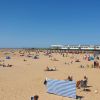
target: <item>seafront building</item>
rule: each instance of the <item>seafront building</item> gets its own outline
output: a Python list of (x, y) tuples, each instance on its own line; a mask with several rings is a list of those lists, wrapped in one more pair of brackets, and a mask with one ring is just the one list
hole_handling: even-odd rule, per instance
[(51, 48), (54, 49), (68, 50), (100, 50), (100, 45), (51, 45)]

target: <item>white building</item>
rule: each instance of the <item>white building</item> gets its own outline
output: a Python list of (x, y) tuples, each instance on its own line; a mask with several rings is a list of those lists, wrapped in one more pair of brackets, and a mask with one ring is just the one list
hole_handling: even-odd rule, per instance
[(56, 49), (69, 50), (100, 50), (100, 45), (51, 45), (51, 48)]

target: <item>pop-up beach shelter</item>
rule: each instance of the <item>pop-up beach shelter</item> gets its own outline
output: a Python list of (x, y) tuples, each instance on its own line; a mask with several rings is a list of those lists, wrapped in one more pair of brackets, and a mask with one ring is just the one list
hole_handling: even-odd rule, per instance
[(47, 82), (46, 87), (47, 85), (47, 92), (53, 94), (58, 95), (63, 97), (67, 97), (76, 99), (76, 82), (74, 81), (70, 81), (66, 80), (68, 81), (62, 80), (58, 80), (48, 79)]
[(11, 59), (11, 57), (10, 56), (6, 56), (6, 59)]

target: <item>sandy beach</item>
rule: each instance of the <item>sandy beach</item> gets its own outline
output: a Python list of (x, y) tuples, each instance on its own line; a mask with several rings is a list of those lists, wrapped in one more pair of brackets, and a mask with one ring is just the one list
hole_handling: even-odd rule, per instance
[(100, 100), (100, 76), (99, 78), (100, 72), (100, 0), (0, 0), (0, 100)]
[[(45, 56), (43, 52), (40, 52), (39, 55), (39, 59), (33, 59), (33, 57), (27, 57), (28, 53), (25, 53), (24, 56), (19, 56), (21, 55), (17, 52), (19, 51), (14, 51), (14, 53), (6, 54), (4, 52), (0, 52), (0, 58), (1, 62), (0, 63), (4, 63), (5, 65), (10, 64), (13, 66), (11, 67), (4, 67), (0, 66), (0, 100), (31, 100), (31, 96), (33, 96), (37, 94), (39, 96), (39, 100), (74, 100), (71, 98), (63, 97), (52, 94), (47, 93), (47, 90), (43, 83), (46, 77), (48, 78), (61, 80), (65, 80), (70, 74), (73, 78), (73, 80), (77, 81), (83, 79), (84, 76), (86, 75), (88, 78), (88, 84), (90, 87), (88, 88), (92, 91), (88, 92), (86, 91), (82, 91), (82, 89), (77, 89), (77, 95), (82, 96), (83, 96), (82, 100), (99, 100), (100, 98), (100, 86), (99, 81), (100, 83), (100, 77), (98, 77), (100, 72), (100, 69), (98, 68), (93, 68), (89, 67), (81, 68), (80, 67), (81, 64), (85, 66), (87, 66), (87, 63), (90, 67), (94, 62), (95, 61), (88, 61), (83, 59), (83, 58), (85, 54), (66, 54), (68, 55), (64, 57), (60, 54), (58, 53), (54, 53), (53, 52), (52, 57)], [(58, 71), (45, 71), (45, 68), (48, 66), (55, 66), (57, 70)], [(12, 59), (5, 59), (8, 54), (11, 58)], [(75, 62), (75, 59), (80, 59), (80, 62)], [(57, 61), (52, 60), (50, 59), (55, 59), (53, 58), (57, 59)], [(32, 52), (30, 53), (35, 55), (35, 52)], [(95, 90), (99, 91), (97, 92), (99, 93), (95, 93)], [(69, 63), (72, 61), (73, 61), (73, 63)], [(6, 50), (5, 52), (7, 52)], [(66, 65), (65, 63), (66, 61)]]

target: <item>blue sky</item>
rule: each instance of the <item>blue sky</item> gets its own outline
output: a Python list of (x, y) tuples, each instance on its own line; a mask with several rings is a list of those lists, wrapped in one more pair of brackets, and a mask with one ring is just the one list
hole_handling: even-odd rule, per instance
[(47, 47), (53, 44), (100, 44), (100, 0), (0, 0), (0, 47)]

